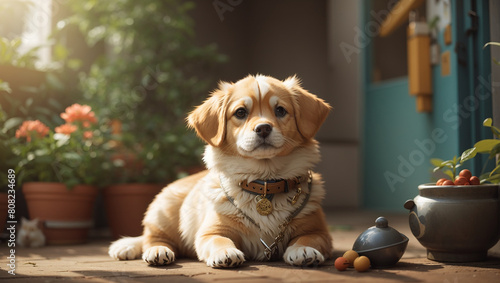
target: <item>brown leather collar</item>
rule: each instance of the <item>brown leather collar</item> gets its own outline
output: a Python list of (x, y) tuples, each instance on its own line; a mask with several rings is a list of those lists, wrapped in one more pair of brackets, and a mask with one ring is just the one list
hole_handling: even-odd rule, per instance
[[(249, 183), (245, 180), (240, 183), (241, 188), (247, 191), (257, 194), (271, 194), (282, 193), (290, 191), (296, 191), (297, 185), (301, 183), (298, 178), (288, 180), (266, 181), (258, 180), (250, 182)], [(264, 191), (267, 186), (267, 192)]]

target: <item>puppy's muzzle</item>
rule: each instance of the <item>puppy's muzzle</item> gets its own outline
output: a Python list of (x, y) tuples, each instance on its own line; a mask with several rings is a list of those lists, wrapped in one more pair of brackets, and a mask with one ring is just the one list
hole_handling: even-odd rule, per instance
[(264, 139), (270, 135), (272, 131), (272, 126), (269, 124), (265, 123), (261, 123), (256, 126), (254, 130), (258, 136)]

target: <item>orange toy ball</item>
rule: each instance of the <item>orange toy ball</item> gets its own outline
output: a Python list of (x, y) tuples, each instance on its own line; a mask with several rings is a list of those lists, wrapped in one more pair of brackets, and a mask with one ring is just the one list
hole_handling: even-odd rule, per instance
[(478, 177), (477, 176), (473, 176), (469, 179), (469, 183), (472, 185), (480, 185), (480, 181)]
[(343, 257), (347, 259), (349, 263), (349, 266), (352, 267), (355, 259), (359, 257), (359, 256), (357, 252), (353, 250), (349, 250), (344, 253)]
[(355, 270), (359, 272), (363, 272), (369, 269), (370, 267), (370, 261), (368, 257), (364, 256), (359, 256), (354, 262), (354, 266)]
[(449, 179), (443, 178), (442, 178), (438, 180), (436, 184), (437, 186), (441, 186), (444, 182), (448, 180)]
[(349, 266), (349, 262), (346, 258), (342, 257), (338, 257), (335, 261), (334, 265), (337, 270), (340, 271), (345, 271)]
[(447, 180), (441, 184), (444, 186), (451, 186), (455, 185), (454, 182), (450, 180)]
[(462, 170), (459, 174), (460, 177), (464, 177), (467, 180), (469, 180), (472, 176), (471, 170), (470, 172), (468, 169), (463, 169), (465, 170)]
[(459, 176), (459, 177), (456, 178), (454, 183), (456, 184), (454, 185), (469, 185), (469, 180), (464, 177)]

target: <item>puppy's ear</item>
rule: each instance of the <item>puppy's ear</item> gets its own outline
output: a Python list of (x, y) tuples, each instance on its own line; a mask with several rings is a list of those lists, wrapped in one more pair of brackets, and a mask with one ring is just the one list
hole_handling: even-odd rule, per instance
[(202, 104), (189, 114), (187, 120), (189, 127), (194, 128), (196, 131), (199, 137), (212, 146), (217, 147), (223, 143), (226, 133), (226, 112), (229, 88), (231, 87), (231, 84), (222, 82), (219, 85), (219, 89), (212, 93), (210, 97)]
[(301, 87), (299, 79), (295, 76), (286, 79), (283, 83), (294, 95), (295, 120), (296, 118), (297, 127), (302, 136), (307, 140), (313, 138), (325, 120), (329, 112), (332, 107), (327, 103), (313, 94), (310, 93)]

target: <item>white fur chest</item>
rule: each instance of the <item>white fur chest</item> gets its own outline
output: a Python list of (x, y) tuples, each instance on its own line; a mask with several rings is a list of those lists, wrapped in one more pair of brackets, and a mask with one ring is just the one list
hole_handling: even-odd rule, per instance
[[(291, 203), (292, 198), (297, 195), (297, 191), (291, 191), (274, 195), (271, 201), (273, 208), (273, 212), (266, 216), (259, 214), (256, 208), (259, 196), (242, 190), (237, 181), (228, 178), (220, 173), (220, 178), (221, 188), (212, 192), (214, 194), (218, 194), (217, 199), (221, 199), (221, 195), (228, 196), (224, 204), (216, 207), (218, 213), (229, 215), (237, 215), (241, 217), (241, 221), (247, 227), (246, 231), (241, 231), (243, 237), (242, 246), (242, 250), (249, 259), (256, 260), (266, 260), (264, 253), (265, 248), (261, 241), (262, 240), (269, 246), (275, 243), (278, 247), (281, 258), (285, 250), (293, 232), (288, 228), (288, 222), (294, 217), (299, 216), (305, 213), (310, 213), (312, 209), (306, 205), (311, 191), (305, 180), (301, 183), (302, 192), (299, 196), (298, 201), (294, 204)], [(276, 241), (277, 236), (283, 232), (281, 241)]]

